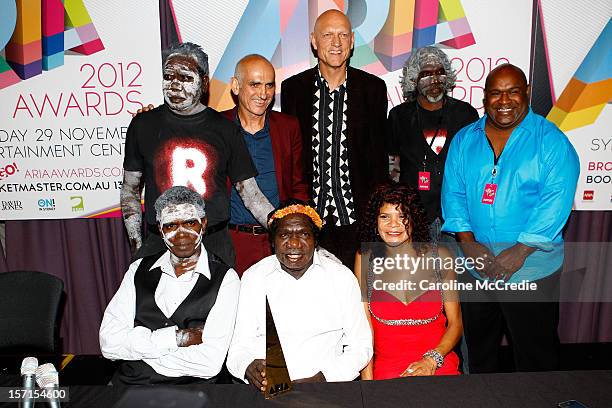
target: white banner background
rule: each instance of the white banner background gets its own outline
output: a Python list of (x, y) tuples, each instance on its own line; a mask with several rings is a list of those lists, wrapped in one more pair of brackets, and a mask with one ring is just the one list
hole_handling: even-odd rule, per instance
[[(144, 0), (127, 2), (86, 0), (85, 4), (105, 46), (103, 51), (87, 56), (67, 53), (64, 65), (0, 91), (2, 102), (0, 108), (0, 219), (67, 218), (117, 215), (125, 132), (133, 111), (143, 103), (161, 104), (158, 5)], [(529, 77), (533, 2), (529, 0), (514, 1), (460, 0), (477, 44), (461, 49), (444, 48), (459, 73), (453, 97), (470, 102), (482, 114), (482, 90), (486, 76), (494, 66), (508, 61), (522, 68)], [(567, 8), (546, 0), (541, 5), (547, 32), (552, 81), (556, 97), (560, 95), (609, 18), (609, 2), (598, 0), (588, 11), (581, 7), (579, 13), (566, 1)], [(211, 0), (204, 3), (193, 0), (173, 0), (173, 5), (182, 40), (201, 44), (209, 56), (212, 77), (247, 6), (247, 0), (229, 2)], [(608, 180), (612, 172), (608, 170), (593, 172), (586, 169), (591, 161), (610, 163), (612, 149), (610, 109), (608, 105), (594, 124), (567, 132), (581, 158), (581, 173), (575, 203), (577, 209), (612, 209), (612, 187)], [(399, 80), (401, 69), (382, 75), (388, 86), (389, 109), (402, 102)], [(63, 157), (23, 157), (15, 149), (56, 146), (55, 150), (69, 152)], [(31, 98), (37, 102), (40, 111), (45, 94), (55, 107), (61, 93), (63, 98), (56, 118), (47, 104), (43, 115), (38, 114)], [(92, 109), (86, 111), (85, 92), (94, 92), (102, 98), (99, 114)], [(286, 67), (276, 67), (280, 72), (276, 85), (285, 77), (296, 73)], [(64, 115), (71, 92), (85, 114), (81, 114), (73, 103)], [(602, 184), (587, 183), (587, 175), (600, 175)], [(583, 191), (596, 190), (593, 200), (583, 201)], [(40, 191), (17, 191), (25, 185)], [(131, 87), (127, 86), (141, 68), (140, 74)], [(106, 92), (108, 113), (104, 111), (104, 92)], [(224, 109), (229, 107), (212, 103), (213, 108)], [(119, 79), (111, 86), (102, 86), (113, 83), (115, 71)], [(255, 48), (248, 52), (257, 53), (263, 52)], [(13, 162), (20, 171), (13, 172)], [(34, 117), (30, 117), (25, 102)]]
[[(541, 0), (543, 20), (546, 36), (552, 81), (555, 96), (558, 99), (612, 16), (612, 3), (607, 0), (590, 1), (587, 8), (584, 3), (568, 0)], [(574, 204), (576, 210), (612, 210), (612, 110), (609, 102), (593, 124), (569, 130), (565, 132), (580, 157), (581, 171), (578, 182)], [(612, 69), (612, 49), (608, 43), (607, 62), (608, 70)]]
[[(64, 65), (0, 90), (0, 219), (67, 218), (116, 215), (119, 201), (125, 133), (133, 112), (141, 106), (138, 102), (161, 103), (161, 69), (158, 3), (145, 0), (131, 1), (109, 0), (101, 1), (85, 0), (85, 5), (104, 45), (104, 50), (87, 56), (66, 51)], [(92, 107), (86, 108), (88, 98), (90, 106), (97, 105), (97, 111)], [(13, 162), (19, 171), (12, 173)], [(43, 110), (45, 95), (48, 100)], [(19, 191), (25, 188), (35, 191)]]

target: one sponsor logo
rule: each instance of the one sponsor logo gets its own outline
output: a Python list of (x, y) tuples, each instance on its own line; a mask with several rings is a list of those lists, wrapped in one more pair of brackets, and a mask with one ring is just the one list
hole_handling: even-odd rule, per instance
[(19, 211), (23, 210), (23, 206), (21, 201), (17, 200), (3, 201), (5, 200), (1, 201), (1, 207), (3, 211)]
[(582, 200), (585, 201), (593, 201), (594, 197), (594, 190), (584, 190), (583, 192), (583, 196)]
[(0, 166), (0, 180), (5, 179), (5, 178), (13, 175), (19, 171), (19, 170), (16, 163), (14, 161), (13, 163), (5, 165)]
[(84, 201), (82, 196), (71, 196), (70, 199), (72, 203), (72, 211), (75, 212), (80, 212), (84, 211)]
[(55, 199), (51, 198), (42, 198), (38, 200), (37, 204), (40, 211), (54, 211), (56, 208), (56, 204)]

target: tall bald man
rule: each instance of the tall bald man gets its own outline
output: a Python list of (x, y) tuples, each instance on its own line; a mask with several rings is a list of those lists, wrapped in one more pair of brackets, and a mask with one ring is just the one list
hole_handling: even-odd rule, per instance
[(311, 186), (311, 194), (316, 204), (317, 210), (326, 221), (318, 243), (340, 258), (347, 267), (352, 267), (357, 244), (356, 233), (356, 222), (365, 208), (371, 188), (388, 177), (388, 163), (384, 150), (384, 130), (387, 111), (387, 95), (384, 81), (363, 71), (349, 67), (349, 59), (354, 46), (354, 35), (349, 19), (339, 10), (329, 10), (318, 16), (311, 37), (311, 43), (318, 60), (317, 66), (289, 78), (282, 83), (281, 96), (282, 111), (298, 117), (303, 137), (303, 159), (307, 181)]
[[(272, 205), (277, 206), (279, 202), (294, 198), (306, 201), (308, 197), (308, 187), (305, 181), (302, 165), (302, 143), (299, 124), (296, 118), (269, 109), (274, 97), (276, 88), (274, 67), (267, 59), (260, 55), (246, 55), (237, 63), (234, 76), (231, 80), (231, 87), (237, 106), (222, 113), (237, 124), (258, 172), (255, 179), (260, 189)], [(240, 275), (251, 265), (272, 254), (267, 231), (246, 207), (236, 187), (232, 187), (231, 198), (231, 216), (229, 225), (230, 233), (236, 253), (236, 269)]]

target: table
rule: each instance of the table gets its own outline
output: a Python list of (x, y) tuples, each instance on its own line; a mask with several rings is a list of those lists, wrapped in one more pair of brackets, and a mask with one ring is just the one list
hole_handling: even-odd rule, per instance
[[(402, 407), (421, 408), (459, 407), (464, 408), (531, 408), (556, 407), (557, 403), (572, 399), (580, 401), (590, 408), (612, 408), (612, 370), (595, 371), (562, 371), (552, 372), (484, 374), (449, 377), (422, 377), (377, 381), (358, 381), (338, 383), (306, 384), (297, 384), (292, 392), (267, 401), (249, 385), (236, 385), (207, 384), (192, 386), (174, 386), (175, 389), (202, 391), (209, 397), (212, 407), (240, 407), (345, 408), (398, 408)], [(70, 402), (61, 406), (80, 408), (111, 408), (127, 390), (118, 387), (95, 385), (70, 385)], [(0, 386), (17, 385), (19, 377), (3, 375), (0, 379)], [(16, 404), (5, 404), (0, 407), (16, 407)]]

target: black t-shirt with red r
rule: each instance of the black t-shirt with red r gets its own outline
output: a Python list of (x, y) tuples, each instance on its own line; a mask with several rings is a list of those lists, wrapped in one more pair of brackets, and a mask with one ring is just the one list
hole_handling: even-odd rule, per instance
[(162, 192), (175, 185), (184, 185), (201, 194), (206, 203), (206, 210), (209, 226), (213, 226), (229, 219), (229, 198), (227, 184), (228, 176), (232, 184), (255, 176), (257, 172), (243, 138), (237, 126), (210, 107), (194, 115), (183, 116), (174, 113), (164, 104), (150, 111), (139, 114), (133, 118), (127, 130), (125, 146), (124, 170), (142, 172), (145, 184), (145, 215), (147, 223), (156, 225), (154, 203)]

